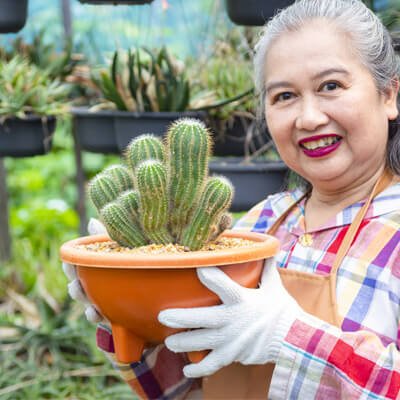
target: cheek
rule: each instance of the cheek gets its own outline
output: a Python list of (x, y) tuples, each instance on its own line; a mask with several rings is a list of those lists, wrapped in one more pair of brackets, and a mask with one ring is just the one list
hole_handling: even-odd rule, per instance
[(273, 140), (279, 151), (281, 151), (281, 147), (285, 147), (286, 152), (289, 148), (288, 144), (292, 143), (292, 125), (289, 121), (289, 118), (286, 116), (276, 112), (270, 112), (266, 111), (266, 121), (268, 129)]

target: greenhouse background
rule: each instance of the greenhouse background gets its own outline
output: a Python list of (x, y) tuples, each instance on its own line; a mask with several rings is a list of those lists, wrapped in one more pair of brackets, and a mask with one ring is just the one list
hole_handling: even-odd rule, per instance
[[(116, 47), (125, 48), (140, 45), (151, 47), (167, 45), (176, 53), (186, 56), (195, 56), (208, 50), (217, 34), (221, 35), (234, 26), (227, 16), (223, 1), (201, 0), (192, 1), (176, 0), (155, 0), (152, 4), (138, 6), (114, 5), (99, 6), (80, 3), (76, 0), (63, 1), (53, 0), (31, 0), (29, 4), (29, 12), (26, 26), (18, 35), (29, 41), (34, 35), (45, 27), (45, 40), (61, 43), (65, 34), (63, 15), (63, 3), (68, 6), (70, 12), (72, 33), (75, 49), (84, 53), (93, 62), (103, 62), (107, 54), (114, 51)], [(17, 35), (9, 34), (1, 38), (4, 44)]]
[[(133, 399), (131, 390), (123, 383), (104, 356), (95, 346), (95, 327), (84, 318), (82, 305), (70, 299), (67, 293), (67, 279), (62, 272), (59, 251), (62, 243), (87, 232), (87, 220), (97, 215), (94, 207), (86, 198), (86, 183), (104, 168), (120, 161), (120, 154), (83, 151), (77, 145), (73, 116), (65, 115), (57, 123), (51, 150), (47, 154), (29, 157), (0, 157), (0, 399), (10, 400), (63, 399)], [(187, 78), (194, 83), (192, 93), (210, 104), (231, 100), (223, 107), (217, 107), (213, 118), (221, 118), (225, 123), (213, 126), (227, 128), (234, 114), (245, 126), (255, 128), (256, 112), (252, 78), (251, 47), (261, 27), (236, 26), (228, 17), (224, 0), (154, 0), (150, 5), (134, 6), (102, 6), (82, 4), (77, 0), (30, 0), (26, 25), (19, 33), (0, 34), (0, 64), (4, 65), (19, 52), (14, 43), (21, 40), (26, 48), (32, 46), (32, 58), (43, 58), (39, 63), (63, 58), (68, 40), (72, 40), (71, 58), (67, 60), (67, 76), (61, 74), (58, 78), (72, 87), (66, 103), (92, 106), (99, 97), (93, 96), (93, 85), (82, 88), (76, 74), (70, 72), (78, 65), (84, 71), (109, 70), (116, 50), (124, 51), (144, 46), (149, 49), (167, 48), (169, 53), (187, 68)], [(395, 36), (400, 33), (400, 0), (364, 1), (383, 17)], [(270, 142), (266, 129), (262, 126), (262, 144), (241, 154), (247, 161), (260, 156), (260, 164), (267, 161), (279, 162)], [(233, 216), (240, 218), (242, 209)], [(42, 64), (38, 71), (46, 69)], [(385, 15), (390, 10), (390, 18)]]

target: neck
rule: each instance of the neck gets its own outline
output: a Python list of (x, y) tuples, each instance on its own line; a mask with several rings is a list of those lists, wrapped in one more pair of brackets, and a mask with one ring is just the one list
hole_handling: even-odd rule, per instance
[(337, 187), (333, 190), (328, 190), (323, 187), (314, 186), (308, 200), (307, 200), (305, 212), (307, 229), (310, 230), (319, 226), (328, 219), (332, 217), (345, 208), (350, 205), (367, 198), (372, 191), (375, 184), (384, 171), (384, 166), (367, 175), (363, 175), (357, 179), (352, 181), (351, 184), (344, 187)]

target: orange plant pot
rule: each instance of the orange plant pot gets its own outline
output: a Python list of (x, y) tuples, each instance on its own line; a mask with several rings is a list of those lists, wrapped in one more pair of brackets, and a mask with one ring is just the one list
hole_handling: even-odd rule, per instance
[[(218, 266), (234, 280), (245, 287), (256, 287), (259, 281), (265, 259), (276, 254), (279, 248), (279, 242), (271, 236), (251, 232), (227, 231), (223, 235), (229, 237), (238, 237), (256, 242), (253, 246), (213, 251), (197, 251), (184, 253), (156, 255), (147, 254), (113, 253), (96, 252), (75, 247), (79, 245), (111, 240), (105, 235), (87, 236), (67, 242), (61, 248), (61, 260), (76, 265), (79, 279), (89, 299), (111, 323), (116, 357), (121, 362), (128, 363), (140, 360), (141, 355), (145, 346), (159, 344), (168, 336), (180, 330), (166, 327), (158, 322), (157, 317), (160, 311), (169, 308), (183, 307), (184, 308), (216, 305), (220, 303), (219, 297), (201, 284), (196, 273), (197, 267)], [(194, 361), (201, 359), (203, 354), (191, 354), (190, 359)]]

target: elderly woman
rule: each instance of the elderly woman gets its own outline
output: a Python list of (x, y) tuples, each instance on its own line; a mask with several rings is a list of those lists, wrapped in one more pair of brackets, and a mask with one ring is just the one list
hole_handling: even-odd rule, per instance
[[(234, 228), (274, 234), (281, 241), (281, 250), (274, 263), (266, 262), (259, 289), (247, 289), (239, 286), (217, 268), (204, 268), (197, 271), (201, 281), (221, 298), (222, 305), (193, 309), (174, 309), (162, 311), (158, 319), (167, 326), (191, 329), (167, 338), (166, 345), (145, 351), (142, 362), (130, 365), (116, 365), (140, 397), (169, 399), (188, 398), (233, 398), (309, 399), (398, 398), (400, 389), (399, 317), (400, 313), (400, 183), (400, 134), (397, 123), (398, 64), (389, 35), (376, 16), (359, 0), (300, 0), (276, 15), (267, 25), (256, 47), (255, 78), (267, 124), (280, 155), (287, 165), (304, 180), (302, 187), (270, 196), (247, 213)], [(188, 364), (183, 352), (210, 349), (209, 354), (198, 364)], [(98, 330), (99, 345), (110, 352), (110, 336), (105, 328)], [(197, 378), (205, 376), (201, 390)]]

